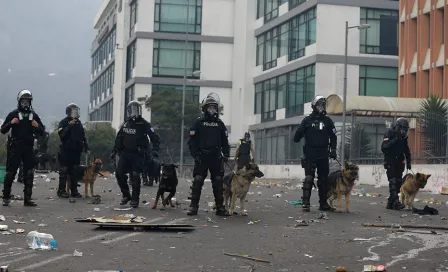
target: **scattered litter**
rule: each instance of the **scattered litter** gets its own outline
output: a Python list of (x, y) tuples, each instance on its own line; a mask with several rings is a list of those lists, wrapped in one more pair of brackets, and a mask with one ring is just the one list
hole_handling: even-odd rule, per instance
[(83, 255), (83, 253), (75, 249), (73, 255), (73, 256), (78, 257), (82, 257)]
[(210, 218), (210, 217), (206, 217), (206, 222), (213, 223), (217, 223)]
[(441, 217), (441, 220), (447, 220), (447, 217)]
[(304, 254), (304, 256), (311, 258), (312, 258), (314, 257), (308, 254)]
[(175, 249), (177, 247), (170, 247), (170, 249)]
[(99, 212), (101, 210), (98, 208), (94, 208), (94, 212), (95, 211)]
[(292, 201), (288, 202), (288, 204), (293, 205), (302, 205), (302, 200), (298, 200), (296, 201)]
[(277, 194), (273, 195), (273, 197), (280, 198), (282, 197), (282, 194)]
[(14, 231), (18, 234), (23, 233), (26, 231), (23, 229), (16, 229), (16, 231)]
[(243, 255), (231, 253), (228, 253), (224, 252), (223, 254), (228, 256), (235, 257), (246, 258), (244, 259), (252, 260), (257, 262), (270, 263), (270, 261), (265, 260), (257, 258), (255, 258), (245, 254)]
[(12, 233), (8, 231), (1, 231), (0, 233), (3, 235), (11, 235)]
[(76, 203), (76, 199), (72, 198), (70, 198), (69, 201), (71, 203)]
[(10, 243), (11, 242), (8, 242), (4, 243), (0, 243), (0, 245), (9, 245)]
[(320, 219), (329, 220), (329, 218), (327, 214), (328, 213), (323, 212), (325, 213), (321, 213), (315, 218)]
[(258, 196), (261, 196), (262, 194), (261, 190), (260, 192), (259, 190), (257, 193)]
[(8, 229), (8, 225), (0, 225), (0, 231), (6, 231)]
[(389, 228), (406, 228), (425, 229), (433, 229), (444, 230), (448, 230), (448, 226), (440, 226), (420, 225), (410, 225), (412, 224), (406, 225), (401, 225), (396, 223), (392, 224), (376, 223), (363, 223), (362, 226), (366, 227), (370, 227)]
[(38, 227), (46, 227), (48, 225), (46, 224), (38, 224)]
[(212, 207), (216, 204), (214, 202), (208, 202), (208, 207)]
[(295, 227), (305, 226), (309, 226), (308, 222), (304, 220), (296, 220), (297, 224), (296, 223)]
[(26, 222), (15, 220), (13, 220), (14, 223), (19, 224), (26, 224)]
[(139, 240), (132, 240), (132, 242), (139, 242)]
[(115, 211), (128, 211), (132, 209), (133, 208), (128, 207), (130, 208), (114, 208)]
[(375, 272), (386, 271), (386, 267), (383, 265), (364, 265), (364, 267), (363, 271), (366, 272), (373, 272), (371, 271)]
[(336, 268), (336, 272), (348, 272), (348, 271), (345, 267), (341, 266), (339, 266)]
[(249, 196), (254, 195), (254, 192), (249, 192), (247, 193)]
[(252, 225), (257, 224), (261, 222), (261, 220), (253, 220), (255, 221), (250, 221), (249, 220), (248, 225)]
[(218, 228), (220, 226), (215, 225), (211, 227), (215, 228)]
[(407, 214), (402, 214), (400, 217), (402, 218), (407, 217)]
[(0, 221), (5, 221), (6, 220), (5, 217), (6, 216), (0, 215)]

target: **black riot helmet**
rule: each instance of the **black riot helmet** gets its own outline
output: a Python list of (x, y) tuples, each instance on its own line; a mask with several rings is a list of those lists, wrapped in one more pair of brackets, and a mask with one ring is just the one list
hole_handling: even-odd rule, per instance
[(316, 95), (311, 102), (311, 106), (314, 112), (320, 115), (326, 115), (326, 99), (325, 97), (321, 95)]
[(401, 117), (397, 119), (395, 123), (394, 130), (400, 134), (402, 136), (400, 137), (406, 138), (408, 134), (409, 127), (409, 123), (408, 120), (402, 117)]
[(207, 95), (203, 100), (201, 104), (201, 107), (202, 111), (206, 117), (213, 118), (218, 118), (219, 114), (219, 110), (220, 100), (219, 96), (215, 93), (212, 92)]
[(247, 141), (251, 140), (250, 139), (250, 133), (248, 132), (247, 131), (244, 135), (244, 139)]
[(17, 98), (18, 105), (17, 106), (19, 110), (19, 111), (26, 112), (31, 112), (32, 110), (32, 99), (33, 101), (32, 93), (28, 90), (23, 90), (18, 93)]
[(66, 115), (71, 118), (76, 119), (78, 119), (80, 116), (80, 109), (76, 104), (72, 103), (71, 103), (67, 105), (66, 110)]
[(127, 116), (127, 117), (131, 119), (135, 119), (141, 117), (142, 113), (142, 107), (138, 101), (134, 100), (129, 102), (126, 108)]

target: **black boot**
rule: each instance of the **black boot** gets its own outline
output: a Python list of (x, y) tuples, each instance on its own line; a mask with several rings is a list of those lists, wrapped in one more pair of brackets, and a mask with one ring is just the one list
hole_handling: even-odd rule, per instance
[(216, 179), (214, 183), (212, 180), (213, 191), (216, 207), (216, 215), (221, 216), (228, 216), (230, 215), (224, 206), (223, 189), (223, 182), (221, 177), (216, 177)]
[(328, 211), (332, 210), (332, 209), (328, 203), (327, 200), (327, 193), (326, 180), (321, 180), (323, 181), (318, 181), (319, 185), (318, 187), (319, 203), (319, 210), (324, 211)]
[(131, 202), (131, 196), (128, 192), (128, 195), (123, 195), (123, 196), (120, 202), (120, 205), (123, 205), (121, 206), (126, 205), (130, 200)]
[(195, 181), (194, 179), (193, 184), (190, 188), (191, 188), (191, 198), (190, 196), (191, 202), (190, 207), (188, 213), (187, 211), (187, 215), (192, 216), (197, 215), (198, 213), (199, 203), (202, 189), (203, 181), (202, 177), (195, 177)]
[(313, 177), (307, 176), (304, 181), (302, 191), (303, 189), (302, 202), (302, 208), (304, 212), (310, 212), (310, 203), (311, 191), (313, 183)]
[(28, 206), (33, 207), (38, 205), (32, 200), (32, 194), (34, 175), (34, 171), (32, 170), (28, 170), (25, 177), (24, 182), (24, 206)]
[(11, 189), (13, 181), (14, 181), (15, 173), (11, 172), (8, 171), (5, 175), (4, 179), (3, 192), (3, 206), (9, 206), (9, 205), (11, 201)]
[(405, 205), (399, 202), (398, 192), (397, 187), (398, 189), (400, 185), (401, 187), (401, 180), (394, 178), (393, 178), (389, 180), (389, 188), (390, 196), (389, 196), (386, 208), (387, 209), (397, 210), (401, 210), (405, 208)]
[(69, 195), (66, 190), (67, 174), (67, 168), (65, 167), (61, 167), (59, 171), (59, 187), (57, 192), (57, 196), (61, 198), (69, 198)]
[(132, 199), (130, 205), (131, 207), (136, 208), (139, 206), (139, 201), (141, 186), (140, 174), (136, 173), (132, 173), (131, 177), (132, 185)]

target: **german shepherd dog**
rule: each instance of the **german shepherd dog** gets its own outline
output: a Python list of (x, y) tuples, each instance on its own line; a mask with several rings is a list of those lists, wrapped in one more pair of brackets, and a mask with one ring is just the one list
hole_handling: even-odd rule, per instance
[(403, 184), (400, 189), (400, 197), (401, 203), (405, 204), (405, 200), (409, 210), (413, 210), (413, 205), (414, 199), (420, 189), (422, 189), (426, 186), (427, 182), (427, 181), (431, 175), (431, 174), (426, 175), (422, 173), (418, 173), (417, 172), (415, 176), (413, 174), (407, 173), (403, 178)]
[[(159, 198), (162, 198), (162, 204), (165, 208), (169, 203), (171, 207), (176, 207), (172, 202), (172, 197), (174, 197), (177, 189), (178, 181), (176, 170), (177, 166), (173, 164), (161, 164), (162, 168), (162, 172), (161, 179), (159, 183), (159, 187), (157, 193), (152, 209), (156, 209), (158, 204)], [(165, 192), (169, 192), (169, 195), (165, 198), (164, 196)]]
[[(95, 158), (92, 163), (88, 166), (81, 165), (73, 169), (74, 175), (75, 176), (77, 180), (74, 182), (78, 181), (82, 181), (84, 183), (85, 191), (85, 197), (88, 197), (88, 185), (90, 185), (90, 192), (92, 197), (94, 197), (93, 189), (95, 180), (97, 179), (98, 175), (101, 175), (100, 171), (102, 168), (103, 164), (101, 159), (97, 158)], [(70, 193), (70, 185), (71, 181), (69, 176), (68, 176), (66, 184), (66, 187), (67, 193), (71, 194)]]
[(237, 199), (238, 197), (240, 200), (240, 205), (241, 215), (246, 216), (248, 215), (244, 211), (244, 206), (245, 200), (251, 184), (256, 178), (260, 178), (264, 176), (264, 174), (259, 168), (257, 164), (253, 162), (250, 162), (241, 169), (234, 174), (227, 175), (223, 178), (224, 196), (224, 202), (226, 207), (230, 214), (238, 214), (234, 211)]
[(333, 205), (333, 201), (337, 198), (338, 202), (338, 206), (337, 211), (342, 213), (342, 195), (346, 196), (345, 197), (346, 207), (346, 211), (350, 213), (350, 197), (355, 181), (359, 179), (359, 167), (355, 164), (351, 164), (345, 161), (344, 171), (339, 170), (331, 173), (330, 174), (327, 181), (328, 183), (328, 189), (327, 198), (332, 209), (335, 210)]

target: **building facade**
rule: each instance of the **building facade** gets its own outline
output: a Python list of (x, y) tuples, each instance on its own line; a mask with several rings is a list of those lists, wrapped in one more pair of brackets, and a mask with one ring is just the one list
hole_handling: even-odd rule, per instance
[[(117, 128), (124, 118), (124, 106), (131, 100), (151, 95), (168, 87), (181, 91), (183, 82), (185, 41), (188, 40), (187, 54), (187, 99), (201, 100), (209, 91), (218, 93), (225, 108), (223, 119), (229, 128), (230, 142), (236, 142), (249, 129), (255, 142), (257, 161), (267, 164), (282, 164), (299, 161), (302, 147), (292, 144), (292, 136), (304, 115), (310, 112), (310, 100), (317, 94), (327, 95), (343, 93), (345, 35), (345, 22), (349, 21), (349, 26), (370, 25), (368, 29), (350, 29), (348, 39), (348, 95), (398, 96), (398, 1), (379, 0), (374, 2), (367, 0), (193, 0), (105, 0), (95, 20), (95, 26), (99, 33), (93, 45), (91, 95), (89, 108), (90, 120), (109, 120)], [(186, 32), (187, 3), (189, 8), (188, 36)], [(143, 115), (150, 121), (151, 113), (147, 110)]]
[(448, 21), (445, 16), (446, 10), (448, 7), (444, 0), (400, 0), (400, 25), (399, 84), (399, 96), (404, 97), (427, 98), (430, 94), (434, 94), (440, 97), (448, 98), (447, 92), (448, 88), (445, 83), (447, 78), (446, 66), (448, 62), (447, 57), (447, 53), (444, 43), (447, 32)]

